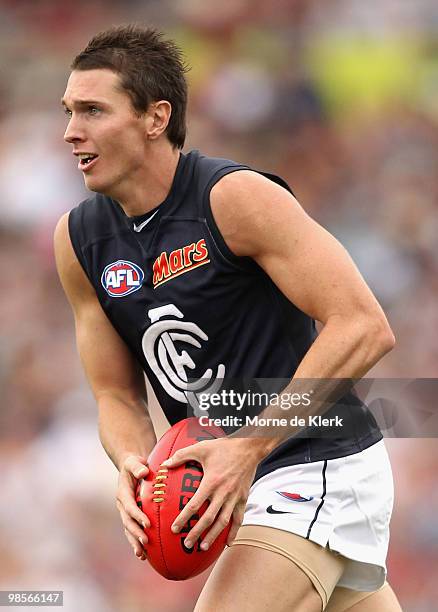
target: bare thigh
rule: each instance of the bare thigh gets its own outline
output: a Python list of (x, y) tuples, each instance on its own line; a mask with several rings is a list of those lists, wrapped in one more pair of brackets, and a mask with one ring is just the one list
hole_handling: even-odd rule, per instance
[(249, 545), (241, 545), (228, 547), (221, 556), (209, 577), (196, 605), (195, 612), (269, 612), (291, 612), (321, 612), (322, 606), (321, 598), (306, 574), (290, 560), (272, 551)]
[(364, 598), (354, 603), (358, 596), (363, 595), (355, 591), (341, 587), (337, 587), (334, 591), (324, 612), (402, 612), (402, 609), (392, 589), (387, 582), (381, 589), (368, 594), (363, 593)]

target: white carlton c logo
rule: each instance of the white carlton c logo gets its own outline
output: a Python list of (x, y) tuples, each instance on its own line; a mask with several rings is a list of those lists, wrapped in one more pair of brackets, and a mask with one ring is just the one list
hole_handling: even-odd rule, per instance
[(222, 363), (218, 365), (216, 377), (210, 367), (197, 381), (188, 382), (188, 378), (186, 368), (194, 370), (195, 364), (189, 354), (183, 349), (179, 354), (174, 343), (180, 342), (201, 348), (199, 340), (208, 341), (208, 336), (193, 322), (167, 319), (160, 321), (163, 316), (172, 316), (182, 320), (184, 316), (174, 303), (148, 310), (148, 315), (152, 324), (143, 335), (142, 346), (147, 362), (165, 390), (171, 397), (182, 403), (189, 403), (194, 410), (195, 417), (201, 415), (197, 393), (209, 394), (215, 393), (220, 389), (225, 373), (225, 367)]

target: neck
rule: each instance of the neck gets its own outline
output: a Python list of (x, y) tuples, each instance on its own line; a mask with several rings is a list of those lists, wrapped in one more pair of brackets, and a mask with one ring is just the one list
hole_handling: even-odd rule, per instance
[(167, 140), (162, 142), (154, 142), (145, 153), (146, 165), (139, 167), (135, 175), (130, 176), (129, 181), (123, 183), (116, 188), (110, 197), (118, 201), (127, 216), (137, 216), (146, 213), (161, 204), (166, 198), (170, 191), (178, 163), (180, 151), (172, 147)]

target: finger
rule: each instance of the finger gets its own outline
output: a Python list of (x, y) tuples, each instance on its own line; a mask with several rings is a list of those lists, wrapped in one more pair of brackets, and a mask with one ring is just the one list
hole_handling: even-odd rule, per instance
[(133, 549), (134, 553), (139, 557), (140, 557), (147, 554), (146, 553), (143, 547), (139, 541), (125, 528), (124, 531), (126, 537), (128, 541)]
[(134, 553), (139, 560), (144, 560), (147, 558), (146, 553), (142, 546), (141, 545), (132, 535), (126, 528), (125, 530), (125, 534), (127, 538), (133, 549)]
[(171, 529), (173, 533), (179, 533), (184, 526), (186, 525), (193, 515), (197, 513), (197, 512), (204, 502), (208, 499), (211, 492), (207, 486), (202, 487), (202, 482), (198, 489), (172, 524)]
[(150, 523), (149, 519), (145, 513), (138, 507), (136, 502), (132, 497), (132, 492), (127, 493), (127, 492), (122, 490), (119, 493), (117, 500), (117, 506), (119, 510), (124, 509), (131, 518), (132, 518), (145, 528), (150, 528)]
[(229, 547), (234, 540), (241, 525), (244, 517), (245, 505), (247, 504), (241, 504), (236, 507), (233, 513), (233, 520), (227, 540), (227, 544)]
[(206, 511), (187, 535), (184, 541), (184, 545), (188, 548), (192, 548), (196, 542), (200, 539), (202, 534), (212, 525), (221, 508), (221, 504), (217, 503), (215, 504), (211, 503)]
[(139, 456), (131, 455), (125, 461), (123, 465), (123, 469), (132, 474), (136, 479), (143, 478), (148, 474), (149, 470), (147, 463), (147, 459), (143, 457)]
[(122, 522), (124, 527), (135, 539), (141, 543), (143, 547), (148, 543), (148, 536), (138, 524), (138, 523), (129, 516), (122, 508), (120, 511)]
[(144, 473), (144, 477), (137, 479), (135, 477), (132, 473), (125, 469), (122, 470), (119, 475), (118, 492), (119, 498), (122, 494), (127, 499), (134, 498), (137, 487), (147, 476), (149, 472), (149, 467), (143, 466), (145, 471)]
[(216, 539), (229, 524), (232, 516), (233, 510), (233, 503), (223, 507), (221, 512), (217, 515), (212, 527), (205, 536), (202, 541), (200, 548), (205, 551), (209, 549)]
[(197, 444), (181, 449), (177, 450), (171, 457), (164, 461), (161, 465), (165, 467), (172, 468), (176, 467), (190, 460), (199, 460), (199, 456), (197, 448)]

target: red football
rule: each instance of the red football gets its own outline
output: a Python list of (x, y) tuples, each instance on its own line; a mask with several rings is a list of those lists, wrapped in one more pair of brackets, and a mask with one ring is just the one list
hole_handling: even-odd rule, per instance
[(199, 574), (211, 565), (224, 549), (231, 524), (218, 536), (208, 551), (202, 551), (200, 547), (201, 539), (190, 550), (184, 546), (184, 539), (208, 507), (206, 501), (179, 533), (175, 534), (171, 532), (171, 526), (176, 518), (195, 493), (201, 481), (203, 474), (201, 465), (193, 460), (174, 468), (160, 468), (161, 464), (178, 450), (200, 441), (221, 437), (225, 435), (222, 429), (214, 426), (202, 427), (196, 418), (190, 418), (179, 422), (169, 429), (157, 443), (148, 459), (149, 474), (146, 479), (139, 481), (136, 494), (137, 504), (149, 518), (151, 526), (145, 530), (148, 537), (146, 549), (147, 557), (152, 566), (164, 577), (171, 580), (184, 580)]

